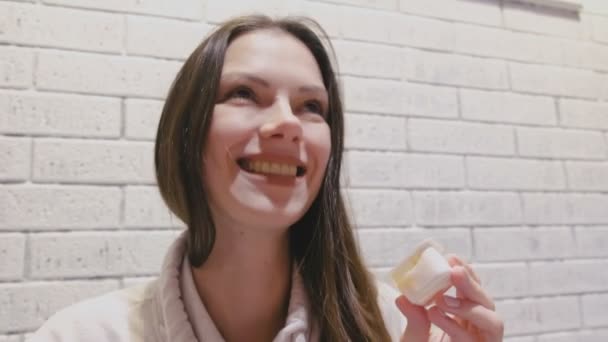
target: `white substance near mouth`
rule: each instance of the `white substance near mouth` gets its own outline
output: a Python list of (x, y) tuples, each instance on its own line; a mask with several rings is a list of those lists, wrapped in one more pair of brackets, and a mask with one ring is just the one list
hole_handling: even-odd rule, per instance
[(423, 306), (427, 305), (436, 294), (443, 290), (447, 290), (451, 285), (450, 277), (451, 273), (451, 267), (441, 252), (443, 249), (439, 244), (431, 240), (426, 240), (419, 245), (412, 254), (405, 259), (396, 267), (391, 272), (391, 276), (395, 284), (402, 294), (406, 296), (411, 303)]

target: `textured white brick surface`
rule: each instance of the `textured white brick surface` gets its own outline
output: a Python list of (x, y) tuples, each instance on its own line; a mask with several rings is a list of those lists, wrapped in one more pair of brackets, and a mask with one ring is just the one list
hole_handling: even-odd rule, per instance
[(26, 49), (3, 46), (0, 45), (0, 87), (23, 88), (27, 88), (32, 84), (34, 55), (31, 51)]
[(125, 101), (125, 136), (130, 139), (155, 140), (159, 120), (162, 113), (163, 105), (163, 101), (152, 100), (130, 99)]
[(466, 163), (468, 172), (467, 179), (468, 185), (474, 189), (502, 189), (506, 190), (510, 189), (533, 190), (552, 190), (565, 189), (566, 181), (562, 166), (560, 161), (546, 161), (499, 158), (475, 157), (466, 157)]
[(350, 175), (350, 187), (390, 187), (427, 188), (462, 188), (464, 184), (464, 165), (461, 157), (445, 156), (410, 155), (395, 153), (357, 152), (351, 151), (348, 158)]
[(21, 181), (29, 178), (31, 165), (30, 166), (31, 154), (31, 141), (29, 138), (17, 137), (6, 137), (0, 136), (0, 180), (9, 181)]
[(528, 64), (514, 63), (509, 64), (512, 88), (518, 91), (539, 94), (596, 99), (608, 99), (608, 77), (602, 74), (598, 74), (588, 70)]
[(409, 145), (413, 151), (424, 151), (462, 153), (481, 154), (512, 155), (515, 151), (515, 145), (514, 136), (512, 128), (506, 126), (459, 122), (455, 121), (446, 121), (419, 119), (413, 119), (408, 121), (408, 133)]
[(0, 21), (4, 21), (4, 30), (0, 35), (0, 41), (21, 44), (107, 52), (121, 52), (124, 33), (123, 18), (119, 15), (54, 7), (50, 7), (26, 4), (12, 4), (3, 2), (0, 6)]
[(359, 114), (350, 114), (346, 116), (345, 127), (345, 146), (350, 149), (357, 148), (391, 150), (406, 150), (406, 118), (375, 115)]
[[(388, 266), (393, 267), (404, 258), (409, 255), (417, 244), (428, 238), (432, 238), (442, 244), (448, 253), (456, 253), (464, 258), (469, 259), (471, 254), (470, 234), (468, 229), (450, 227), (449, 229), (422, 229), (418, 228), (398, 229), (393, 228), (383, 229), (362, 229), (357, 231), (359, 241), (363, 253), (369, 266), (374, 267)], [(384, 238), (389, 234), (394, 238), (388, 239)]]
[(104, 56), (91, 54), (67, 52), (41, 52), (38, 57), (38, 66), (36, 84), (40, 89), (62, 91), (114, 95), (152, 97), (160, 98), (164, 97), (180, 66), (178, 62), (163, 61), (150, 59), (118, 56)]
[(412, 80), (435, 84), (439, 84), (494, 89), (504, 89), (508, 88), (508, 81), (507, 66), (504, 61), (451, 54), (447, 54), (431, 52), (425, 52), (418, 50), (409, 50), (405, 50), (404, 58), (403, 77), (408, 80)]
[(606, 244), (608, 244), (608, 227), (575, 227), (577, 255), (585, 257), (608, 257), (608, 248), (606, 248)]
[(63, 308), (76, 302), (108, 292), (118, 288), (118, 280), (97, 280), (88, 281), (68, 281), (17, 283), (0, 283), (0, 330), (17, 332), (35, 329), (39, 326), (54, 313)]
[(120, 137), (121, 123), (121, 108), (119, 99), (103, 97), (80, 96), (22, 92), (0, 92), (0, 132), (34, 135), (69, 136), (98, 137)]
[(113, 187), (72, 186), (43, 186), (1, 185), (0, 190), (0, 217), (0, 229), (65, 229), (106, 228), (118, 226), (121, 197), (120, 189)]
[(424, 225), (451, 225), (474, 224), (484, 225), (509, 224), (516, 224), (521, 222), (522, 216), (520, 205), (517, 195), (513, 193), (485, 192), (414, 192), (414, 199), (416, 218), (416, 223)]
[(142, 1), (134, 0), (111, 0), (107, 1), (85, 0), (43, 0), (43, 3), (83, 8), (98, 9), (119, 12), (151, 14), (152, 15), (182, 18), (187, 19), (202, 19), (204, 12), (204, 2), (193, 0), (180, 0), (169, 2), (161, 0)]
[(204, 38), (210, 30), (210, 26), (199, 23), (184, 22), (179, 20), (169, 19), (154, 18), (139, 16), (128, 16), (127, 21), (127, 29), (129, 33), (127, 37), (127, 50), (128, 54), (171, 58), (185, 60), (188, 56)]
[(608, 223), (608, 211), (605, 210), (608, 203), (608, 196), (603, 194), (554, 194), (531, 193), (522, 195), (523, 203), (524, 218), (526, 222), (534, 224), (556, 224), (579, 223)]
[(522, 95), (504, 92), (493, 92), (470, 90), (461, 90), (460, 97), (463, 118), (467, 119), (483, 121), (509, 123), (516, 123), (540, 125), (553, 125), (557, 124), (555, 107), (553, 99), (549, 97), (534, 96)]
[(592, 326), (604, 327), (608, 325), (608, 312), (605, 307), (608, 307), (608, 294), (604, 293), (605, 294), (591, 294), (582, 296), (582, 300), (583, 318), (585, 326), (594, 327)]
[(156, 274), (160, 269), (164, 254), (158, 251), (165, 251), (177, 235), (177, 231), (146, 232), (90, 232), (58, 233), (46, 233), (33, 235), (30, 239), (31, 252), (29, 266), (29, 276), (35, 279), (58, 279), (91, 276), (144, 275)]
[(592, 159), (606, 159), (608, 151), (601, 132), (572, 130), (545, 128), (523, 128), (517, 128), (518, 149), (520, 154), (524, 156), (558, 158), (568, 158), (577, 159), (581, 158)]
[(597, 129), (608, 129), (608, 115), (605, 114), (608, 112), (608, 102), (596, 102), (576, 100), (566, 99), (561, 99), (559, 105), (560, 114), (561, 120), (561, 124), (568, 127), (575, 127)]
[(6, 0), (0, 2), (0, 341), (20, 342), (54, 312), (74, 302), (110, 290), (144, 283), (154, 279), (167, 246), (185, 225), (165, 207), (154, 181), (153, 145), (167, 90), (187, 55), (225, 18), (256, 11), (272, 16), (308, 14), (321, 23), (336, 49), (340, 89), (348, 112), (345, 119), (345, 152), (341, 178), (349, 210), (367, 264), (381, 278), (422, 239), (432, 237), (473, 264), (486, 290), (496, 299), (506, 326), (506, 342), (604, 342), (608, 340), (606, 312), (608, 241), (608, 6), (606, 0), (581, 0), (584, 6), (579, 14), (503, 0), (176, 0)]
[(81, 140), (73, 139), (36, 139), (34, 144), (33, 175), (34, 180), (41, 182), (92, 183), (151, 183), (155, 182), (154, 173), (154, 145), (149, 142), (129, 142)]
[(572, 257), (577, 255), (574, 236), (569, 227), (540, 227), (536, 228), (508, 227), (496, 227), (491, 229), (477, 228), (473, 230), (473, 236), (475, 243), (475, 258), (479, 261), (521, 261), (541, 258), (545, 259), (564, 258)]
[(25, 242), (26, 240), (25, 235), (13, 233), (0, 233), (0, 281), (5, 280), (12, 280), (19, 279), (23, 276), (25, 253)]
[(127, 186), (124, 191), (125, 195), (124, 225), (129, 228), (165, 228), (170, 227), (183, 226), (183, 223), (167, 208), (162, 199), (157, 187), (153, 186)]

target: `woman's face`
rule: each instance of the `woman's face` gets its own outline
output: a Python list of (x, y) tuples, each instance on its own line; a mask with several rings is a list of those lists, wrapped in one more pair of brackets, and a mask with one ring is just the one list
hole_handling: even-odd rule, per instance
[(237, 37), (229, 46), (226, 52), (219, 89), (204, 155), (204, 181), (209, 191), (210, 205), (216, 224), (230, 224), (239, 227), (252, 226), (265, 228), (284, 229), (296, 222), (307, 210), (316, 196), (322, 183), (330, 152), (330, 129), (325, 120), (328, 101), (320, 70), (312, 54), (303, 43), (287, 33), (274, 29), (253, 31)]

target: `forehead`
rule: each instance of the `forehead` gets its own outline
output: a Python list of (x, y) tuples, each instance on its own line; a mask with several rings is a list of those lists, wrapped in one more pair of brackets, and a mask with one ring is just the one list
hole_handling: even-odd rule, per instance
[(234, 39), (228, 47), (225, 56), (222, 74), (234, 72), (243, 72), (252, 73), (262, 77), (273, 83), (294, 83), (323, 86), (321, 73), (315, 58), (305, 44), (290, 34), (278, 29), (263, 29), (246, 33)]

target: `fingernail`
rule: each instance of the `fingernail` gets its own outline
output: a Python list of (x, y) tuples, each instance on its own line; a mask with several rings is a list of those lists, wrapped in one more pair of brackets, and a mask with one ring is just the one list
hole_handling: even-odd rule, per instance
[(460, 306), (460, 300), (457, 298), (451, 296), (445, 295), (444, 294), (443, 298), (447, 306), (454, 308), (456, 308)]

